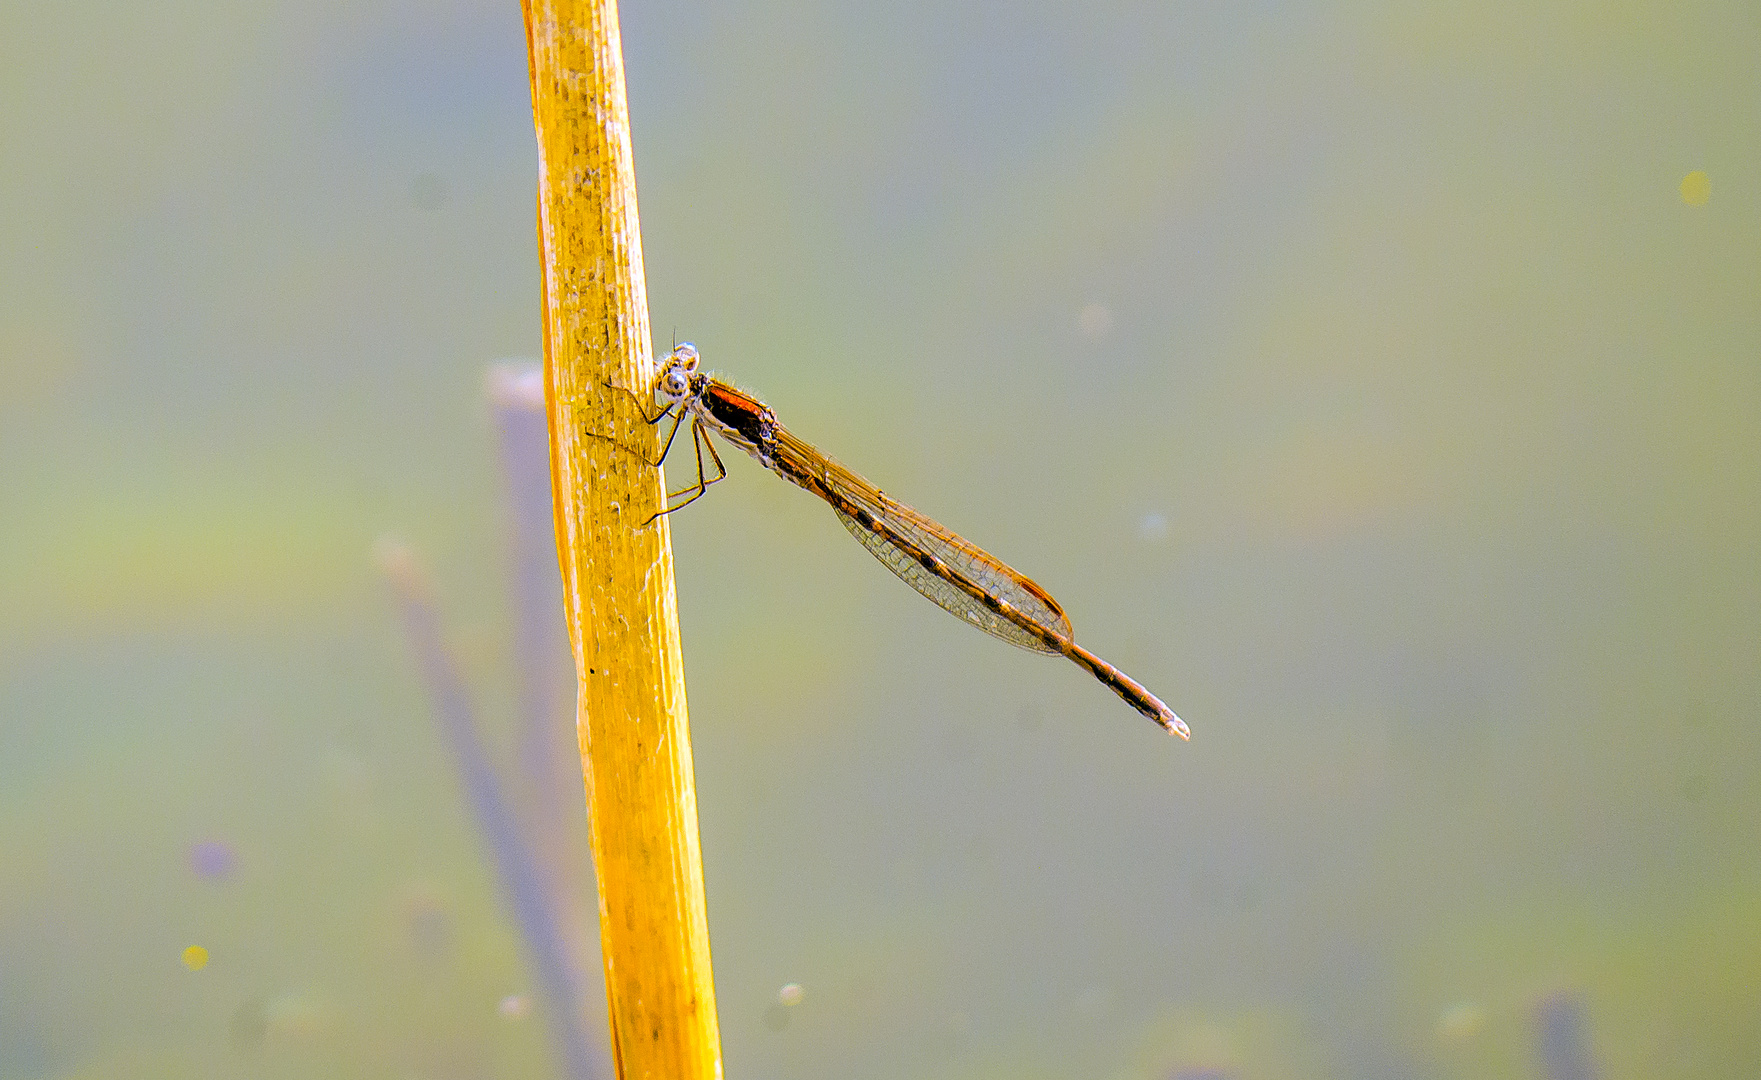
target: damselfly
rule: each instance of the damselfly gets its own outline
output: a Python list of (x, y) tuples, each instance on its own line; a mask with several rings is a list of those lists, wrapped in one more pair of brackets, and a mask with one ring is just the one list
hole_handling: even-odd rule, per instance
[[(1074, 641), (1071, 623), (1058, 603), (1036, 583), (943, 526), (882, 493), (870, 483), (786, 430), (763, 402), (698, 369), (699, 353), (691, 343), (677, 345), (664, 361), (653, 392), (666, 406), (648, 421), (656, 425), (670, 415), (675, 419), (657, 461), (665, 458), (682, 423), (689, 419), (698, 470), (698, 483), (668, 497), (688, 496), (659, 513), (671, 513), (699, 497), (727, 472), (705, 428), (751, 455), (762, 465), (826, 501), (849, 531), (894, 574), (939, 606), (993, 636), (1031, 651), (1065, 656), (1087, 670), (1129, 704), (1171, 733), (1190, 739), (1188, 726), (1146, 688)], [(706, 448), (718, 475), (706, 476), (703, 457)]]

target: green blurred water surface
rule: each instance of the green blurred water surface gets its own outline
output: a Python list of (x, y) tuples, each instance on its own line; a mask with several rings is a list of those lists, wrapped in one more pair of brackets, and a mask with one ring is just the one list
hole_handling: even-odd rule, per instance
[[(1193, 725), (1191, 745), (1170, 741), (1077, 671), (964, 630), (877, 568), (822, 506), (748, 462), (673, 523), (722, 1033), (729, 1077), (1549, 1078), (1547, 1017), (1565, 1007), (1600, 1077), (1750, 1077), (1761, 1044), (1761, 15), (1744, 3), (1608, 4), (694, 4), (662, 0), (622, 11), (653, 326), (772, 404), (796, 432), (1035, 577), (1064, 602), (1084, 642), (1156, 690)], [(0, 1077), (516, 1077), (553, 1075), (540, 1020), (497, 1008), (532, 978), (369, 547), (390, 532), (421, 549), (498, 761), (514, 760), (505, 512), (483, 366), (539, 350), (533, 142), (519, 5), (426, 2), (14, 4), (0, 13)], [(224, 843), (237, 862), (218, 877), (193, 872), (191, 845)], [(1682, 182), (1700, 171), (1710, 198), (1691, 206)]]

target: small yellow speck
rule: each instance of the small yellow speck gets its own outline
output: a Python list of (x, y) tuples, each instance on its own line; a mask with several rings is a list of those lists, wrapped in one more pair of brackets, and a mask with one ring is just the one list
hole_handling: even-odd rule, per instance
[(1689, 206), (1703, 206), (1710, 200), (1710, 183), (1706, 172), (1696, 170), (1686, 175), (1680, 185), (1681, 200)]
[(208, 963), (208, 951), (200, 945), (191, 945), (182, 952), (182, 963), (191, 970), (200, 970)]
[(1485, 1008), (1474, 1002), (1464, 1000), (1444, 1009), (1437, 1018), (1436, 1031), (1440, 1040), (1446, 1044), (1459, 1046), (1469, 1042), (1482, 1031), (1486, 1024)]

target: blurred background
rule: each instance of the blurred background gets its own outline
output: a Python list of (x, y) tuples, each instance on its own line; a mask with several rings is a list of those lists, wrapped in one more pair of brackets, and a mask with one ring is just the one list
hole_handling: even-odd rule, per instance
[[(1065, 604), (1083, 642), (1151, 687), (1192, 724), (1190, 745), (1166, 737), (1078, 670), (966, 630), (884, 572), (821, 504), (734, 453), (728, 481), (672, 520), (721, 1023), (730, 1078), (1744, 1078), (1761, 1059), (1761, 26), (1753, 4), (1031, 4), (631, 2), (621, 12), (653, 327), (772, 404), (793, 430), (1036, 578)], [(568, 709), (522, 534), (512, 386), (540, 347), (533, 132), (517, 3), (80, 2), (0, 10), (0, 1080), (158, 1076), (476, 1078), (607, 1075), (595, 929)], [(573, 963), (590, 1063), (570, 1065), (543, 958)], [(550, 789), (532, 773), (534, 731), (574, 774)]]

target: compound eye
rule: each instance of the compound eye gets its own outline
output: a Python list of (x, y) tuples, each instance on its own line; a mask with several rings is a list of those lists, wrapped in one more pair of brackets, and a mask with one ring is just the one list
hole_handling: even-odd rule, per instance
[(676, 347), (673, 355), (682, 365), (686, 372), (694, 372), (698, 366), (699, 358), (698, 352), (693, 343), (685, 342)]

